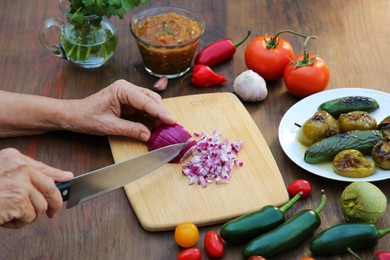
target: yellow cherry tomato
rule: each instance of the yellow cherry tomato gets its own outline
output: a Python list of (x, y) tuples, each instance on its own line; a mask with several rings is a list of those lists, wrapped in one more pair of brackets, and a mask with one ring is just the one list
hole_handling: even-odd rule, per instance
[(174, 235), (175, 240), (178, 245), (184, 248), (188, 248), (193, 246), (198, 242), (199, 236), (199, 231), (196, 225), (190, 222), (183, 222), (176, 227)]

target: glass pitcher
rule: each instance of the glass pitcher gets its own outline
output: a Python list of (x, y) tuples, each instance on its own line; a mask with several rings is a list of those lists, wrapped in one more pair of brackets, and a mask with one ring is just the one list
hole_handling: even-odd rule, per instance
[[(71, 23), (68, 14), (61, 4), (62, 0), (59, 0), (58, 4), (61, 11), (66, 15), (67, 19), (66, 21), (59, 18), (50, 18), (45, 21), (42, 26), (39, 33), (39, 39), (42, 45), (54, 55), (65, 59), (84, 68), (98, 68), (111, 58), (117, 48), (118, 36), (116, 29), (108, 19), (95, 15), (85, 16), (82, 22), (76, 23)], [(50, 33), (54, 34), (54, 32), (49, 29), (56, 27), (60, 29), (60, 34), (56, 44), (50, 43)]]

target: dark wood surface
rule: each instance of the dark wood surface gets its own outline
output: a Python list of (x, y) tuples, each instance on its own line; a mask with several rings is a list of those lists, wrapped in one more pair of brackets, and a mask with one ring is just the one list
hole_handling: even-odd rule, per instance
[[(289, 29), (316, 36), (320, 39), (310, 43), (310, 50), (324, 58), (332, 72), (328, 89), (352, 87), (374, 89), (389, 92), (390, 74), (388, 64), (390, 57), (389, 18), (390, 0), (344, 0), (314, 1), (310, 0), (288, 1), (236, 1), (200, 0), (152, 1), (147, 5), (138, 7), (127, 14), (123, 20), (115, 18), (111, 19), (119, 31), (119, 45), (116, 55), (102, 68), (89, 71), (81, 69), (65, 61), (50, 55), (38, 42), (38, 30), (45, 19), (60, 16), (56, 1), (40, 0), (28, 1), (16, 0), (2, 2), (0, 10), (0, 89), (61, 98), (82, 98), (98, 91), (115, 80), (122, 78), (144, 87), (150, 87), (157, 80), (144, 71), (139, 53), (128, 27), (131, 16), (136, 12), (149, 6), (171, 5), (185, 7), (201, 14), (206, 22), (207, 28), (199, 47), (228, 36), (237, 41), (251, 29), (253, 36)], [(56, 219), (50, 220), (45, 216), (32, 225), (18, 230), (0, 229), (0, 259), (175, 259), (180, 249), (174, 242), (173, 232), (146, 232), (140, 225), (123, 190), (120, 189), (68, 210), (64, 208)], [(277, 131), (280, 121), (285, 112), (299, 100), (287, 93), (283, 80), (268, 84), (269, 96), (263, 103), (244, 103), (266, 139), (287, 184), (298, 178), (306, 178), (313, 184), (314, 192), (309, 198), (300, 201), (287, 213), (288, 217), (305, 208), (314, 208), (319, 202), (319, 190), (325, 189), (329, 200), (321, 215), (322, 221), (321, 230), (344, 220), (339, 203), (340, 194), (348, 183), (333, 181), (310, 174), (290, 161), (279, 145)], [(91, 136), (61, 131), (37, 136), (4, 139), (0, 140), (0, 148), (14, 147), (31, 157), (55, 167), (73, 171), (76, 175), (111, 164), (113, 160), (107, 137)], [(222, 86), (205, 89), (199, 89), (191, 86), (189, 77), (170, 80), (167, 91), (160, 93), (164, 97), (223, 91), (231, 92), (234, 77), (246, 69), (244, 58), (245, 44), (239, 48), (233, 59), (214, 69), (228, 78), (228, 82)], [(297, 259), (310, 255), (308, 240), (274, 259)], [(381, 239), (376, 248), (359, 251), (363, 259), (371, 259), (376, 252), (390, 249), (390, 235)], [(241, 246), (227, 245), (224, 259), (241, 259)], [(302, 43), (295, 37), (285, 35), (294, 45), (296, 54), (301, 53)], [(389, 180), (374, 183), (390, 197)], [(389, 213), (376, 225), (380, 228), (390, 227), (390, 214)], [(316, 259), (355, 259), (347, 254), (330, 257), (316, 257)], [(201, 238), (210, 230), (219, 230), (220, 225), (200, 228)], [(206, 258), (201, 239), (198, 245)]]

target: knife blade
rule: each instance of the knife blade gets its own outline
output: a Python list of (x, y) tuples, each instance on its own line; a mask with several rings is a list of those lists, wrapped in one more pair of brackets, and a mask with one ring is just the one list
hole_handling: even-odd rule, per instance
[(125, 185), (142, 177), (170, 161), (177, 156), (186, 144), (184, 142), (163, 147), (155, 150), (106, 167), (101, 168), (75, 177), (70, 182), (57, 183), (56, 185), (60, 192), (64, 201), (67, 201), (67, 208), (70, 208), (91, 199), (99, 196), (124, 186)]

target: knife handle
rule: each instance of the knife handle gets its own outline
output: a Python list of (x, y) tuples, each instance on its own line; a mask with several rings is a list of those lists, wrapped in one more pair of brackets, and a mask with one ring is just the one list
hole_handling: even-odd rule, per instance
[(71, 183), (70, 181), (68, 182), (56, 183), (56, 186), (59, 190), (61, 194), (63, 201), (68, 201), (70, 196), (71, 187)]

